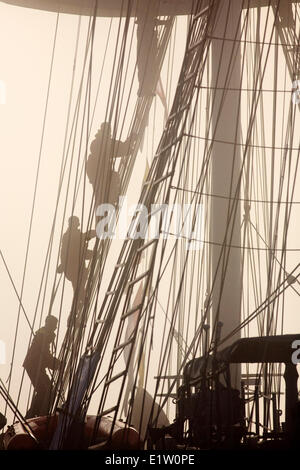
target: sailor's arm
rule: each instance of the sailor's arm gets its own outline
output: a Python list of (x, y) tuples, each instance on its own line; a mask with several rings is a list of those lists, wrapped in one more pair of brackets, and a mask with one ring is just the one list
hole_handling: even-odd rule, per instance
[(95, 237), (96, 235), (96, 231), (93, 229), (92, 229), (88, 231), (84, 234), (86, 240), (88, 241)]
[(55, 343), (54, 342), (55, 336), (54, 334), (50, 336), (52, 337), (45, 337), (45, 336), (40, 339), (42, 344), (41, 343), (41, 347), (40, 352), (44, 359), (44, 363), (47, 368), (52, 370), (56, 370), (60, 367), (61, 361), (54, 356), (50, 351), (50, 346)]
[(68, 250), (69, 246), (68, 239), (68, 235), (64, 234), (62, 238), (62, 240), (60, 250), (60, 263), (58, 267), (57, 266), (57, 271), (58, 273), (62, 273), (64, 270), (68, 257)]
[(133, 133), (131, 133), (128, 138), (124, 142), (117, 140), (115, 140), (114, 149), (114, 158), (117, 158), (127, 156), (133, 151), (137, 139), (137, 135)]
[(61, 361), (57, 358), (54, 356), (49, 352), (46, 360), (47, 366), (47, 368), (51, 370), (55, 370), (59, 369), (60, 365), (61, 365)]
[[(90, 240), (95, 237), (96, 237), (96, 231), (93, 229), (92, 229), (88, 231), (87, 232), (82, 234), (86, 243), (87, 244), (89, 240)], [(84, 256), (86, 260), (88, 260), (92, 258), (93, 254), (93, 250), (86, 249), (84, 252)]]

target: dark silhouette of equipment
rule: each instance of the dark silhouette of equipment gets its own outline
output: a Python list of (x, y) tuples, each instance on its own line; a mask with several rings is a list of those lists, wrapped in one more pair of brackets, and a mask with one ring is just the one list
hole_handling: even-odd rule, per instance
[[(300, 340), (300, 335), (272, 336), (240, 339), (221, 351), (194, 359), (187, 363), (183, 372), (183, 383), (178, 390), (176, 403), (177, 407), (176, 420), (170, 426), (159, 428), (154, 426), (149, 428), (149, 441), (154, 448), (159, 449), (166, 448), (167, 437), (172, 437), (174, 449), (183, 445), (187, 448), (197, 448), (201, 449), (224, 448), (238, 449), (257, 448), (266, 449), (270, 448), (279, 449), (294, 448), (299, 446), (300, 436), (300, 404), (298, 397), (297, 381), (298, 377), (297, 366), (292, 359), (292, 342)], [(261, 430), (259, 423), (259, 397), (256, 390), (254, 398), (250, 398), (254, 403), (256, 419), (256, 433), (251, 432), (247, 429), (245, 413), (245, 405), (247, 401), (243, 383), (240, 391), (231, 387), (230, 370), (230, 365), (242, 363), (257, 363), (266, 364), (283, 363), (286, 367), (283, 375), (285, 382), (285, 422), (279, 423), (278, 418), (281, 414), (281, 410), (277, 410), (276, 405), (275, 394), (273, 394), (273, 429), (267, 430)]]
[(56, 331), (58, 321), (56, 317), (50, 315), (46, 317), (45, 325), (36, 332), (26, 356), (23, 365), (29, 377), (34, 388), (34, 394), (31, 405), (26, 415), (26, 419), (38, 416), (43, 416), (48, 414), (50, 409), (52, 384), (50, 379), (46, 372), (46, 369), (55, 370), (60, 367), (60, 362), (51, 352), (55, 339), (55, 329)]

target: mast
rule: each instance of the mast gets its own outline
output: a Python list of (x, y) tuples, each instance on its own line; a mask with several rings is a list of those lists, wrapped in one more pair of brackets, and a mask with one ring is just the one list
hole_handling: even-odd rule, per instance
[[(218, 322), (222, 322), (221, 339), (229, 334), (240, 322), (241, 296), (242, 285), (241, 272), (241, 250), (237, 248), (230, 248), (230, 244), (236, 247), (241, 247), (241, 235), (240, 231), (241, 217), (240, 203), (234, 198), (239, 198), (238, 184), (241, 165), (241, 147), (234, 144), (240, 142), (240, 98), (241, 78), (241, 59), (240, 42), (232, 41), (241, 37), (240, 29), (242, 6), (243, 2), (239, 0), (232, 1), (224, 0), (221, 4), (213, 35), (211, 46), (211, 56), (212, 118), (210, 139), (213, 139), (211, 161), (211, 232), (210, 239), (211, 243), (212, 283), (212, 327)], [(233, 386), (239, 386), (239, 370), (236, 366), (236, 378), (232, 373)], [(226, 345), (237, 339), (239, 335), (235, 335)]]

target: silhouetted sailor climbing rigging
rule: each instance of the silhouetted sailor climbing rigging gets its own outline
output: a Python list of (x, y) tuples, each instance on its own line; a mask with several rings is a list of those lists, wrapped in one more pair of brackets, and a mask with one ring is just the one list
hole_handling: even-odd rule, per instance
[(86, 172), (93, 189), (95, 200), (95, 208), (104, 203), (117, 204), (121, 189), (120, 178), (118, 173), (115, 169), (115, 159), (128, 156), (134, 143), (134, 138), (130, 137), (124, 142), (112, 138), (111, 133), (111, 128), (110, 123), (104, 121), (101, 126), (90, 146), (90, 154), (86, 166)]
[(74, 299), (80, 308), (84, 300), (85, 288), (88, 275), (88, 270), (85, 264), (85, 261), (91, 259), (93, 251), (88, 249), (87, 246), (88, 241), (96, 235), (95, 230), (90, 230), (86, 232), (81, 232), (79, 218), (75, 216), (71, 216), (68, 221), (68, 228), (62, 237), (61, 250), (60, 254), (61, 262), (57, 269), (57, 272), (63, 273), (68, 280), (71, 281), (74, 294)]
[(34, 388), (34, 394), (30, 409), (27, 412), (25, 417), (28, 419), (37, 416), (47, 415), (50, 408), (51, 393), (52, 387), (51, 381), (46, 372), (46, 369), (55, 370), (60, 367), (60, 361), (52, 354), (51, 349), (54, 345), (55, 337), (55, 329), (56, 331), (58, 321), (56, 317), (50, 315), (46, 317), (45, 325), (36, 332), (33, 339), (24, 361), (23, 365), (31, 381)]

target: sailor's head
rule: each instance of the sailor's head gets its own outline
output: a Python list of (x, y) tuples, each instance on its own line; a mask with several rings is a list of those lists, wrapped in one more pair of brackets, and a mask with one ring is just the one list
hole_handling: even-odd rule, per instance
[(68, 224), (70, 228), (78, 228), (80, 226), (80, 222), (78, 217), (76, 216), (70, 216), (68, 220)]
[(100, 127), (100, 132), (99, 130), (100, 135), (105, 136), (111, 136), (111, 124), (108, 122), (103, 122)]
[(58, 322), (58, 320), (55, 316), (49, 315), (48, 315), (45, 320), (45, 327), (49, 330), (54, 332), (56, 330)]

